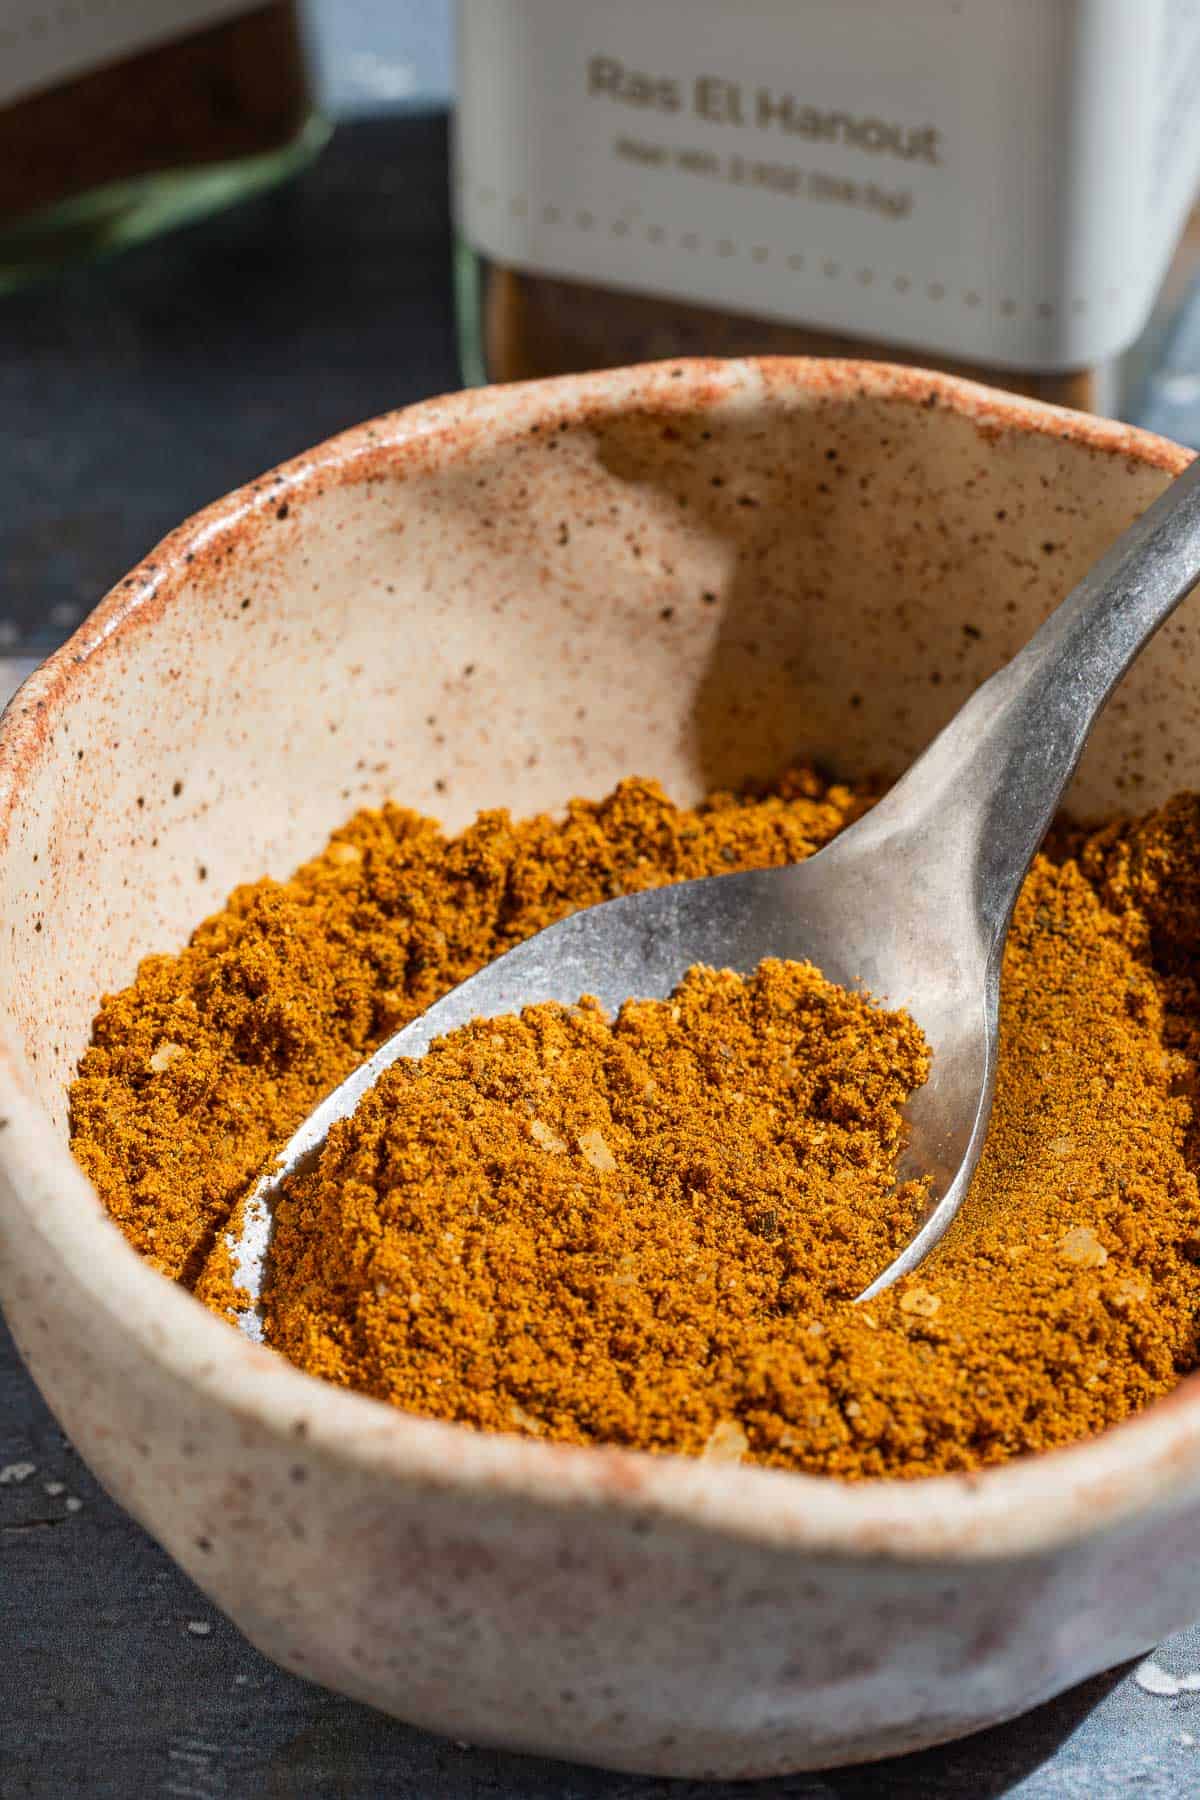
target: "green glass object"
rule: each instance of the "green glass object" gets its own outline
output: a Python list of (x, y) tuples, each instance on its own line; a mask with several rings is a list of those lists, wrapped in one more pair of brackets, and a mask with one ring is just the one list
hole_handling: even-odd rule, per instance
[(74, 261), (105, 254), (236, 201), (281, 180), (316, 154), (329, 135), (329, 126), (315, 107), (304, 40), (295, 0), (272, 0), (77, 72), (56, 84), (42, 84), (0, 106), (0, 292)]

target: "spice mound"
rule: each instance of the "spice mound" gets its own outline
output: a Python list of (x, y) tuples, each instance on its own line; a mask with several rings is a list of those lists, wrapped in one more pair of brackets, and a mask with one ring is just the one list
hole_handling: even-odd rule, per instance
[(926, 1077), (930, 1058), (915, 1024), (828, 983), (809, 965), (768, 962), (750, 979), (696, 967), (669, 1001), (628, 1002), (612, 1023), (594, 1000), (473, 1024), (436, 1043), (422, 1060), (394, 1064), (350, 1119), (335, 1127), (316, 1168), (290, 1182), (278, 1206), (268, 1303), (270, 1340), (306, 1367), (384, 1399), (486, 1428), (526, 1430), (580, 1443), (613, 1442), (718, 1455), (746, 1399), (747, 1379), (778, 1355), (790, 1321), (804, 1329), (827, 1306), (852, 1299), (913, 1229), (924, 1188), (894, 1183), (904, 1100)]
[[(750, 982), (696, 971), (671, 1006), (631, 1005), (612, 1023), (587, 1006), (468, 1027), (413, 1067), (398, 1067), (279, 1209), (267, 1335), (301, 1367), (435, 1416), (555, 1438), (680, 1450), (849, 1478), (965, 1471), (1078, 1440), (1162, 1397), (1200, 1363), (1200, 1127), (1200, 798), (1183, 795), (1145, 818), (1059, 834), (1033, 865), (1018, 902), (1002, 973), (1000, 1054), (992, 1123), (972, 1188), (946, 1237), (913, 1275), (864, 1306), (851, 1301), (911, 1231), (918, 1194), (889, 1194), (898, 1107), (923, 1073), (924, 1049), (907, 1020), (865, 1009), (795, 965), (768, 965)], [(130, 988), (105, 1000), (71, 1094), (72, 1146), (115, 1220), (145, 1257), (221, 1313), (234, 1302), (224, 1235), (242, 1194), (315, 1103), (390, 1034), (487, 961), (565, 913), (617, 894), (702, 875), (783, 864), (814, 853), (872, 798), (799, 771), (767, 793), (714, 796), (695, 808), (676, 807), (652, 781), (627, 780), (605, 799), (521, 822), (488, 812), (456, 838), (397, 806), (360, 814), (290, 880), (241, 887), (179, 954), (148, 957)]]

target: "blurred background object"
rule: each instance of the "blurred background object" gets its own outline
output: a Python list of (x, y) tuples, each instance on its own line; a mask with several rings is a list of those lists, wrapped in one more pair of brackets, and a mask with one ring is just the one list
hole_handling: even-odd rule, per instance
[(84, 0), (54, 6), (47, 0), (0, 0), (0, 291), (90, 255), (116, 249), (251, 195), (295, 173), (325, 145), (332, 118), (350, 119), (387, 110), (447, 108), (454, 90), (450, 0), (268, 0)]
[(310, 39), (315, 49), (318, 86), (323, 103), (332, 115), (345, 118), (392, 109), (448, 109), (454, 95), (453, 0), (309, 0)]
[(1184, 232), (1200, 183), (1200, 5), (1194, 0), (1053, 0), (1034, 8), (1019, 0), (745, 0), (735, 9), (721, 0), (612, 0), (602, 9), (573, 0), (460, 0), (456, 212), (461, 232), (459, 289), (464, 365), (471, 378), (513, 379), (682, 354), (772, 353), (875, 357), (944, 369), (1065, 405), (1129, 417), (1142, 403), (1155, 354), (1200, 259), (1200, 229)]
[(328, 146), (289, 180), (217, 212), (97, 260), (88, 257), (0, 296), (0, 698), (37, 659), (61, 642), (112, 584), (182, 518), (233, 486), (361, 418), (457, 385), (448, 206), (447, 108), (452, 84), (451, 6), (432, 0), (321, 0), (305, 10), (305, 34), (315, 106), (338, 126)]
[(5, 0), (0, 10), (0, 288), (42, 274), (75, 258), (120, 246), (222, 206), (285, 177), (319, 149), (328, 132), (314, 106), (302, 22), (296, 0), (109, 0), (103, 5), (49, 5), (43, 0)]

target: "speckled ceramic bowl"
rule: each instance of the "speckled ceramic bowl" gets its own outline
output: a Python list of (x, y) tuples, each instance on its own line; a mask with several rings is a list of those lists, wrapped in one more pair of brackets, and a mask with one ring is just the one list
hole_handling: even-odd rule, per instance
[[(477, 1435), (326, 1388), (240, 1337), (142, 1264), (107, 1220), (68, 1151), (65, 1091), (101, 992), (127, 982), (144, 952), (175, 948), (236, 881), (296, 866), (356, 804), (391, 794), (461, 824), (481, 806), (545, 807), (636, 770), (660, 775), (678, 797), (777, 766), (799, 750), (852, 772), (900, 768), (1187, 457), (1155, 438), (934, 376), (838, 362), (667, 365), (461, 395), (367, 424), (228, 498), (182, 527), (114, 591), (14, 702), (0, 732), (0, 1296), (37, 1382), (100, 1477), (261, 1649), (291, 1669), (437, 1731), (636, 1770), (698, 1775), (765, 1774), (903, 1751), (1011, 1716), (1200, 1615), (1200, 1389), (1195, 1385), (1098, 1441), (971, 1478), (847, 1487), (779, 1473)], [(1075, 788), (1082, 811), (1143, 804), (1200, 779), (1200, 604), (1191, 602), (1140, 660), (1098, 729)]]

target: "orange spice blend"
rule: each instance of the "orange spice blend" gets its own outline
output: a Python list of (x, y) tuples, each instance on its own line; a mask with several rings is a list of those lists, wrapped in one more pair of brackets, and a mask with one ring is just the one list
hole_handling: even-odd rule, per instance
[[(596, 1007), (544, 1008), (456, 1032), (419, 1064), (396, 1066), (280, 1204), (268, 1297), (268, 1339), (303, 1368), (410, 1409), (487, 1428), (748, 1460), (848, 1478), (964, 1470), (1071, 1441), (1118, 1421), (1167, 1391), (1200, 1360), (1200, 1137), (1193, 1119), (1200, 1063), (1200, 801), (1185, 795), (1145, 820), (1067, 836), (1035, 862), (1019, 902), (1003, 974), (1000, 1079), (985, 1155), (958, 1221), (916, 1274), (863, 1308), (849, 1302), (911, 1232), (920, 1193), (891, 1190), (903, 1100), (926, 1074), (927, 1053), (912, 1023), (833, 988), (803, 965), (767, 964), (750, 980), (695, 970), (671, 1003), (633, 1003), (611, 1022)], [(779, 864), (814, 852), (870, 801), (801, 771), (769, 793), (676, 808), (652, 782), (628, 780), (603, 802), (573, 802), (563, 820), (485, 815), (457, 839), (394, 807), (358, 815), (292, 881), (242, 887), (179, 955), (147, 958), (130, 989), (105, 1001), (72, 1093), (73, 1148), (124, 1232), (160, 1268), (224, 1311), (233, 1299), (222, 1233), (254, 1174), (311, 1107), (383, 1038), (480, 965), (566, 911), (624, 891), (703, 874)]]

